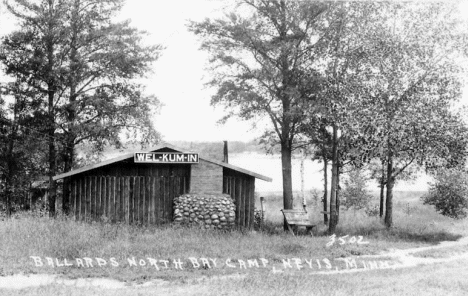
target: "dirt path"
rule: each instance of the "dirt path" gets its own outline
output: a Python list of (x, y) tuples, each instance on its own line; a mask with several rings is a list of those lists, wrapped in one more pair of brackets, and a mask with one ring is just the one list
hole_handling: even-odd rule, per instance
[[(377, 255), (364, 255), (347, 259), (362, 260), (381, 260), (390, 258), (393, 264), (389, 267), (394, 269), (414, 267), (420, 265), (434, 264), (462, 260), (468, 260), (468, 236), (456, 241), (446, 241), (434, 246), (406, 249), (402, 250), (398, 249), (391, 250), (388, 252)], [(170, 282), (159, 279), (152, 280), (142, 284), (130, 284), (116, 280), (105, 278), (91, 278), (69, 279), (64, 278), (58, 275), (48, 274), (36, 274), (26, 275), (18, 274), (13, 276), (0, 277), (0, 289), (21, 289), (49, 285), (61, 285), (77, 287), (92, 287), (106, 289), (146, 288), (151, 287), (158, 287), (170, 285)], [(413, 255), (427, 251), (450, 248), (452, 247), (462, 247), (462, 252), (458, 254), (452, 254), (446, 257), (441, 258), (419, 257)], [(312, 272), (314, 274), (337, 274), (342, 273), (365, 272), (370, 269), (358, 268), (355, 269), (348, 269), (324, 271)], [(233, 276), (242, 278), (247, 275), (238, 274), (225, 277), (230, 278)], [(199, 280), (205, 280), (208, 279), (204, 277)], [(221, 277), (214, 277), (218, 279), (224, 279)]]
[[(392, 269), (408, 268), (423, 265), (441, 263), (463, 260), (468, 260), (468, 236), (455, 241), (445, 241), (433, 246), (415, 248), (405, 249), (395, 249), (376, 255), (363, 255), (354, 257), (353, 259), (371, 259), (378, 260), (384, 258), (391, 258), (393, 262), (391, 266)], [(451, 248), (454, 247), (462, 247), (466, 245), (466, 247), (461, 254), (453, 254), (449, 256), (441, 258), (421, 257), (413, 256), (419, 253), (428, 251)], [(334, 270), (329, 271), (315, 272), (318, 274), (337, 274), (342, 273), (365, 272), (370, 269), (358, 268), (356, 269)]]

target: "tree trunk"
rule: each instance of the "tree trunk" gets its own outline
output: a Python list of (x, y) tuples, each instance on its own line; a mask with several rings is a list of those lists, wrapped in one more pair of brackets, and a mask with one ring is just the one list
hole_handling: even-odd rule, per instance
[(385, 163), (382, 159), (382, 169), (380, 181), (380, 210), (379, 214), (381, 219), (383, 217), (384, 209), (384, 205), (385, 199), (384, 195), (385, 187)]
[[(293, 205), (292, 183), (291, 164), (292, 145), (291, 128), (291, 119), (290, 115), (291, 101), (290, 95), (287, 91), (287, 86), (290, 85), (290, 81), (288, 53), (285, 48), (281, 48), (281, 52), (279, 58), (281, 66), (283, 88), (279, 94), (282, 101), (282, 108), (283, 112), (282, 116), (281, 133), (279, 136), (281, 143), (282, 172), (283, 186), (283, 205), (284, 209), (292, 209)], [(286, 4), (284, 0), (280, 0), (280, 11), (279, 38), (281, 41), (285, 41), (287, 37), (287, 33)], [(284, 222), (284, 230), (288, 230), (286, 220)]]
[(392, 209), (393, 209), (392, 205), (393, 201), (393, 190), (395, 177), (394, 179), (393, 174), (393, 160), (391, 155), (389, 154), (388, 162), (387, 167), (387, 183), (386, 188), (387, 186), (386, 206), (385, 219), (385, 224), (388, 228), (392, 227), (393, 223), (393, 214)]
[(13, 177), (15, 173), (14, 170), (14, 158), (13, 156), (14, 140), (16, 133), (15, 123), (13, 122), (11, 126), (11, 132), (9, 136), (8, 142), (7, 159), (7, 165), (5, 177), (5, 200), (6, 214), (7, 218), (11, 218), (11, 205), (12, 197)]
[[(80, 2), (79, 0), (75, 0), (74, 3), (71, 23), (72, 33), (70, 44), (71, 49), (70, 52), (70, 77), (68, 82), (70, 87), (69, 101), (67, 108), (67, 122), (69, 127), (66, 139), (65, 155), (64, 160), (64, 172), (67, 172), (71, 170), (73, 166), (74, 156), (75, 137), (76, 103), (77, 95), (76, 91), (77, 87), (77, 79), (76, 75), (78, 75), (77, 46), (77, 41), (79, 30), (78, 24), (79, 20)], [(65, 214), (69, 214), (70, 204), (70, 199), (71, 187), (69, 178), (65, 178), (63, 181), (63, 188), (62, 209)]]
[(328, 233), (331, 234), (335, 233), (336, 228), (338, 221), (337, 213), (336, 209), (337, 203), (337, 194), (338, 164), (337, 141), (337, 128), (334, 124), (333, 129), (333, 135), (332, 158), (332, 176), (331, 183), (330, 206), (330, 219)]
[[(341, 168), (339, 160), (339, 156), (337, 155), (337, 165), (336, 172), (337, 170), (336, 177), (336, 218), (336, 224), (340, 223), (339, 222), (339, 218), (340, 202), (340, 189), (341, 191), (340, 184), (340, 170)], [(338, 154), (338, 152), (336, 153)]]
[(7, 176), (5, 179), (5, 207), (6, 217), (9, 218), (11, 217), (11, 197), (12, 193), (11, 186), (11, 178)]
[[(72, 169), (74, 160), (75, 134), (75, 127), (76, 113), (75, 109), (76, 95), (76, 84), (72, 78), (72, 82), (70, 86), (70, 94), (69, 103), (67, 109), (67, 121), (69, 124), (69, 129), (67, 135), (65, 139), (64, 158), (64, 172), (68, 172)], [(69, 178), (65, 178), (63, 181), (63, 188), (62, 207), (64, 214), (68, 214), (70, 207), (70, 195), (71, 191)]]
[(55, 217), (56, 186), (56, 184), (53, 178), (56, 172), (56, 163), (55, 161), (56, 155), (54, 139), (55, 133), (55, 124), (53, 108), (53, 100), (54, 96), (53, 92), (49, 91), (49, 98), (48, 102), (49, 106), (49, 129), (48, 133), (49, 139), (48, 138), (49, 146), (49, 217)]
[[(286, 143), (281, 143), (281, 151), (282, 169), (283, 191), (283, 209), (292, 209), (293, 207), (292, 181), (291, 166), (291, 158), (292, 154), (291, 147)], [(284, 220), (284, 229), (287, 230), (287, 224)]]
[(384, 207), (385, 197), (384, 198), (385, 191), (385, 187), (384, 182), (381, 181), (380, 186), (380, 210), (379, 215), (381, 219), (383, 216), (384, 211)]
[(305, 186), (304, 177), (304, 164), (305, 154), (304, 150), (302, 150), (301, 155), (300, 169), (301, 181), (301, 195), (302, 203), (304, 210), (306, 207), (306, 200), (304, 190), (304, 184)]
[(56, 188), (56, 184), (53, 178), (56, 173), (56, 162), (55, 137), (55, 123), (54, 100), (56, 88), (55, 86), (54, 59), (54, 33), (55, 25), (53, 21), (54, 11), (54, 2), (50, 0), (48, 1), (49, 17), (46, 46), (48, 62), (47, 69), (47, 76), (48, 74), (47, 83), (48, 105), (48, 137), (49, 159), (48, 158), (49, 166), (49, 173), (48, 171), (49, 179), (49, 217), (55, 217)]
[[(324, 212), (326, 212), (327, 212), (328, 208), (327, 200), (328, 198), (328, 172), (327, 174), (328, 166), (328, 161), (326, 157), (326, 155), (323, 156), (324, 172), (324, 187), (323, 204), (323, 208)], [(325, 213), (324, 213), (324, 224), (327, 224), (328, 222), (328, 215)]]
[[(70, 209), (70, 201), (71, 187), (70, 178), (69, 177), (63, 179), (62, 208), (64, 214), (68, 214)], [(65, 142), (67, 146), (65, 149), (64, 162), (64, 172), (68, 172), (71, 171), (73, 163), (73, 157), (74, 153), (73, 142), (67, 141)]]

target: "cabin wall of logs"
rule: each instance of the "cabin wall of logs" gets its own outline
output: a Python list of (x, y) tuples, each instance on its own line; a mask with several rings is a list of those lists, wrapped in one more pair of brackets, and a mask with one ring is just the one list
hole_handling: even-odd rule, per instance
[[(200, 164), (148, 164), (134, 163), (132, 159), (127, 159), (68, 177), (71, 185), (70, 206), (71, 214), (76, 220), (87, 221), (103, 221), (142, 225), (157, 225), (174, 222), (174, 198), (189, 193), (199, 193), (200, 188), (207, 187), (191, 184), (199, 180), (222, 183), (208, 188), (218, 188), (218, 194), (229, 194), (233, 199), (235, 206), (235, 225), (249, 228), (253, 226), (255, 201), (254, 195), (255, 189), (255, 178), (249, 175), (217, 165), (205, 165), (202, 160)], [(195, 169), (191, 166), (198, 166), (205, 168), (207, 176), (203, 178), (203, 170)], [(197, 177), (192, 180), (190, 175), (197, 170)]]
[(236, 206), (236, 214), (235, 212), (236, 225), (241, 225), (249, 228), (253, 226), (254, 220), (255, 198), (255, 178), (246, 174), (241, 173), (227, 168), (223, 168), (223, 193), (228, 194), (232, 197)]
[(83, 176), (78, 178), (73, 178), (71, 185), (71, 205), (73, 214), (76, 220), (100, 220), (114, 222), (121, 222), (129, 224), (138, 224), (142, 225), (155, 224), (162, 224), (171, 222), (173, 215), (173, 198), (188, 192), (189, 178), (184, 176)]

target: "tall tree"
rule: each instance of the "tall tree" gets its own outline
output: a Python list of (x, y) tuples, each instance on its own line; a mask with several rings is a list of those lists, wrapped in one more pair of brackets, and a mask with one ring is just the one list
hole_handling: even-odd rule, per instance
[[(135, 139), (139, 137), (147, 143), (153, 143), (158, 141), (159, 135), (152, 126), (151, 117), (151, 109), (155, 110), (158, 106), (158, 100), (151, 96), (145, 96), (143, 87), (135, 82), (135, 78), (143, 77), (150, 69), (151, 64), (158, 56), (160, 46), (145, 46), (141, 44), (142, 33), (130, 27), (128, 22), (116, 23), (112, 21), (113, 15), (120, 10), (123, 1), (111, 0), (72, 0), (67, 13), (69, 30), (63, 41), (69, 48), (67, 55), (68, 62), (65, 83), (67, 90), (60, 112), (61, 118), (59, 125), (64, 138), (64, 171), (71, 171), (74, 161), (74, 154), (75, 146), (83, 142), (92, 143), (99, 151), (106, 142), (120, 145), (119, 134), (124, 130), (133, 132)], [(64, 182), (64, 200), (65, 212), (68, 203), (69, 189), (68, 181)]]
[(267, 116), (271, 121), (273, 129), (265, 134), (273, 135), (272, 140), (280, 145), (281, 150), (283, 185), (283, 205), (285, 209), (291, 209), (293, 205), (291, 165), (291, 158), (299, 126), (307, 114), (308, 106), (312, 102), (319, 86), (319, 75), (308, 66), (315, 59), (317, 49), (327, 31), (323, 16), (330, 4), (310, 1), (260, 0), (246, 0), (237, 2), (239, 11), (233, 12), (222, 19), (208, 19), (202, 22), (189, 24), (191, 31), (202, 37), (202, 48), (210, 52), (214, 75), (211, 85), (218, 90), (212, 99), (212, 104), (223, 104), (229, 111), (227, 118), (236, 115), (243, 119), (250, 119), (256, 116)]
[[(7, 216), (10, 216), (12, 208), (23, 208), (28, 205), (24, 197), (27, 195), (27, 191), (31, 182), (44, 172), (44, 155), (41, 150), (45, 142), (37, 141), (37, 131), (31, 128), (35, 102), (31, 99), (27, 90), (28, 86), (17, 80), (0, 86), (0, 95), (9, 98), (7, 103), (1, 103), (0, 120), (0, 156), (0, 180), (5, 189), (1, 191), (2, 200), (4, 201)], [(39, 115), (36, 119), (41, 120)]]
[(328, 178), (328, 165), (331, 159), (332, 135), (326, 130), (327, 124), (326, 119), (318, 120), (313, 116), (308, 119), (307, 123), (302, 125), (301, 131), (310, 142), (311, 145), (316, 148), (313, 155), (312, 160), (322, 161), (323, 165), (323, 174), (324, 186), (322, 202), (323, 202), (324, 224), (328, 224)]
[[(21, 29), (5, 37), (2, 44), (0, 59), (6, 67), (8, 74), (15, 75), (37, 89), (37, 97), (48, 101), (47, 112), (49, 116), (48, 131), (49, 148), (50, 204), (51, 215), (54, 215), (55, 195), (55, 185), (51, 178), (58, 172), (55, 166), (58, 155), (63, 159), (63, 171), (72, 170), (75, 158), (75, 145), (85, 143), (92, 145), (98, 150), (108, 143), (120, 145), (119, 137), (123, 131), (130, 133), (132, 138), (140, 138), (145, 141), (152, 142), (157, 141), (158, 135), (151, 123), (151, 116), (158, 107), (158, 102), (154, 97), (145, 95), (143, 87), (135, 81), (147, 72), (152, 62), (157, 58), (160, 46), (145, 46), (141, 44), (142, 32), (130, 27), (128, 22), (116, 23), (111, 19), (122, 6), (122, 0), (38, 0), (34, 1), (20, 0), (13, 0), (8, 3), (8, 8), (22, 23)], [(63, 209), (67, 211), (69, 187), (65, 181)]]
[[(455, 13), (456, 7), (449, 3), (382, 3), (378, 13), (379, 21), (372, 24), (363, 39), (367, 41), (366, 50), (368, 59), (367, 70), (362, 72), (365, 83), (366, 95), (373, 105), (372, 110), (375, 115), (372, 119), (373, 124), (378, 133), (382, 135), (382, 148), (380, 158), (386, 160), (386, 203), (385, 224), (390, 228), (393, 223), (393, 189), (396, 178), (401, 174), (413, 163), (429, 165), (434, 162), (454, 163), (464, 161), (465, 140), (463, 140), (464, 126), (451, 111), (451, 104), (461, 95), (461, 78), (464, 71), (459, 65), (463, 54), (465, 36)], [(439, 152), (445, 151), (445, 157)]]
[[(343, 160), (349, 160), (357, 166), (375, 157), (385, 162), (386, 178), (385, 183), (387, 188), (385, 222), (389, 228), (392, 224), (393, 187), (396, 179), (404, 174), (413, 163), (429, 167), (437, 165), (454, 165), (465, 160), (465, 128), (459, 117), (451, 112), (451, 104), (460, 96), (462, 68), (457, 65), (462, 59), (464, 35), (450, 5), (442, 3), (342, 3), (331, 16), (330, 23), (335, 25), (328, 36), (330, 40), (324, 65), (327, 82), (323, 88), (322, 113), (332, 124), (333, 143), (338, 149), (332, 149), (337, 169), (332, 169), (331, 208), (330, 233), (336, 224), (333, 213), (339, 201), (334, 192), (338, 189), (338, 181), (333, 181), (333, 177), (338, 179)], [(336, 142), (335, 132), (338, 128), (343, 135)]]
[[(309, 112), (312, 117), (307, 119), (305, 132), (313, 145), (318, 145), (328, 152), (331, 157), (332, 172), (330, 194), (330, 215), (329, 232), (334, 233), (339, 220), (339, 210), (340, 206), (339, 193), (339, 177), (345, 164), (351, 162), (357, 163), (361, 159), (356, 156), (365, 154), (368, 149), (369, 136), (364, 136), (361, 131), (368, 128), (366, 118), (371, 116), (365, 102), (360, 95), (361, 79), (355, 74), (361, 71), (361, 64), (363, 56), (363, 41), (359, 37), (363, 26), (369, 19), (375, 6), (371, 3), (337, 3), (327, 16), (329, 25), (329, 32), (324, 39), (322, 57), (314, 65), (324, 78), (318, 102)], [(314, 136), (315, 132), (321, 135), (329, 135), (329, 144), (323, 145), (322, 140)], [(314, 124), (314, 116), (318, 117), (319, 121), (325, 124), (325, 128), (320, 125)], [(361, 148), (357, 152), (356, 147)]]
[(55, 104), (57, 95), (60, 91), (58, 81), (61, 74), (63, 59), (58, 53), (62, 48), (56, 44), (63, 33), (61, 26), (63, 22), (63, 16), (66, 8), (63, 1), (45, 0), (38, 4), (23, 0), (15, 2), (16, 7), (8, 2), (7, 7), (14, 15), (22, 20), (22, 30), (6, 37), (0, 58), (6, 67), (7, 74), (13, 75), (22, 82), (26, 81), (37, 88), (37, 94), (47, 102), (47, 111), (48, 119), (47, 126), (49, 162), (49, 212), (51, 216), (55, 216), (56, 185), (52, 178), (56, 173), (56, 169), (55, 116)]

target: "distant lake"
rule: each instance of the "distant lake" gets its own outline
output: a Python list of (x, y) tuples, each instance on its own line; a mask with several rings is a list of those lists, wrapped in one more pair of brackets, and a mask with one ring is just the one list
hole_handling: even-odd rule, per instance
[[(262, 180), (256, 180), (256, 191), (282, 191), (282, 172), (281, 159), (280, 155), (269, 155), (258, 153), (239, 153), (239, 154), (229, 154), (229, 163), (254, 172), (273, 178), (273, 182), (266, 182)], [(304, 162), (304, 187), (305, 191), (309, 191), (313, 188), (322, 190), (323, 186), (323, 164), (319, 162), (306, 159)], [(428, 182), (432, 179), (424, 174), (419, 174), (418, 178), (412, 182), (399, 181), (395, 187), (395, 191), (426, 191), (428, 188)], [(301, 191), (300, 158), (294, 158), (292, 164), (292, 172), (293, 190), (297, 191)], [(369, 191), (375, 191), (379, 190), (377, 183), (369, 183)], [(332, 174), (329, 172), (329, 176)]]
[[(229, 153), (229, 163), (234, 165), (272, 178), (273, 182), (268, 182), (261, 180), (257, 180), (255, 184), (256, 191), (265, 192), (282, 191), (282, 173), (281, 158), (279, 154), (269, 155), (263, 153), (249, 152), (243, 153)], [(304, 189), (306, 192), (314, 188), (321, 190), (323, 189), (323, 164), (317, 161), (306, 159), (304, 162)], [(410, 182), (398, 181), (395, 187), (395, 191), (425, 191), (429, 188), (427, 182), (431, 180), (430, 176), (421, 173), (414, 182)], [(301, 191), (300, 161), (299, 157), (293, 157), (292, 165), (293, 191)], [(112, 152), (106, 154), (103, 160), (108, 159), (122, 155), (122, 152)], [(377, 183), (373, 182), (369, 182), (368, 190), (373, 191), (379, 190)], [(332, 176), (330, 170), (328, 176)], [(331, 165), (329, 165), (329, 170), (331, 169)]]

